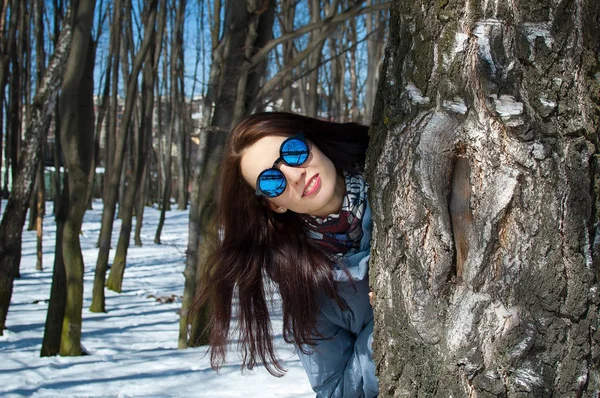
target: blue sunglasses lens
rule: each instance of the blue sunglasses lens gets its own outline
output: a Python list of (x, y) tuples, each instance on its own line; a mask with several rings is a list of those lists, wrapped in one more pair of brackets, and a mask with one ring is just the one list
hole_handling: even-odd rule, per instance
[(276, 169), (266, 169), (259, 175), (258, 180), (259, 187), (265, 196), (270, 197), (276, 197), (282, 194), (286, 187), (287, 183), (285, 178), (282, 172)]
[(291, 166), (298, 166), (303, 164), (307, 159), (309, 155), (309, 150), (308, 146), (306, 142), (300, 139), (293, 138), (287, 140), (282, 144), (281, 149), (281, 157), (285, 163)]

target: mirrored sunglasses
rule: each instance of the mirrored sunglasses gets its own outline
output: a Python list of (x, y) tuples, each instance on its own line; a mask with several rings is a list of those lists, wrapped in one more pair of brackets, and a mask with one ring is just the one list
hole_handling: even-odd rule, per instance
[(281, 195), (285, 190), (287, 186), (287, 181), (284, 175), (280, 170), (276, 168), (279, 163), (282, 162), (291, 167), (298, 167), (305, 163), (310, 153), (308, 145), (305, 140), (304, 133), (298, 133), (298, 134), (283, 141), (280, 148), (280, 157), (274, 162), (272, 167), (261, 172), (257, 178), (255, 195), (258, 197), (263, 196), (273, 198)]

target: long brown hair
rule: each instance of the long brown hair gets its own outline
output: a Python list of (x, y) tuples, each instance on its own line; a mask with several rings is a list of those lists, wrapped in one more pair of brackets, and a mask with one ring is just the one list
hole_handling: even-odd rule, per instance
[(211, 311), (210, 330), (211, 366), (217, 370), (224, 362), (232, 312), (232, 303), (235, 292), (239, 301), (239, 346), (242, 356), (242, 367), (253, 368), (260, 360), (271, 374), (281, 377), (285, 372), (275, 353), (267, 300), (267, 288), (263, 278), (267, 276), (277, 284), (282, 301), (283, 335), (286, 342), (296, 344), (301, 350), (303, 345), (315, 345), (314, 337), (319, 295), (325, 295), (337, 301), (340, 306), (345, 306), (337, 294), (330, 261), (325, 253), (308, 243), (299, 216), (291, 211), (281, 214), (272, 211), (254, 196), (254, 191), (243, 178), (240, 165), (244, 150), (265, 136), (276, 135), (292, 135), (301, 131), (333, 162), (337, 170), (354, 172), (363, 170), (368, 142), (368, 127), (353, 123), (333, 123), (289, 113), (258, 113), (245, 118), (233, 128), (222, 159), (216, 195), (216, 222), (219, 238), (215, 252), (209, 257), (204, 272), (203, 285), (192, 306), (192, 314), (208, 302)]

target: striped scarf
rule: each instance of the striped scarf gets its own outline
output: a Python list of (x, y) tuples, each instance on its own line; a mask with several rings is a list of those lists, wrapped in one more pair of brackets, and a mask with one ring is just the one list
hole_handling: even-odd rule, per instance
[(363, 235), (362, 226), (362, 220), (366, 205), (368, 186), (361, 174), (349, 174), (344, 172), (346, 191), (341, 210), (339, 214), (333, 214), (323, 218), (307, 215), (302, 215), (305, 231), (309, 240), (318, 246), (333, 259), (338, 259), (344, 255), (356, 253), (360, 247), (360, 242)]

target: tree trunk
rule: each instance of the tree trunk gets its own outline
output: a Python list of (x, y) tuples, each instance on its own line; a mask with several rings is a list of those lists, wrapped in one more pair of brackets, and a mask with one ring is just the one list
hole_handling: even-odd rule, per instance
[[(150, 166), (150, 161), (146, 161), (142, 184), (138, 193), (138, 199), (136, 207), (136, 224), (134, 241), (136, 246), (142, 246), (141, 233), (143, 222), (144, 209), (146, 202), (148, 187), (150, 184), (150, 173), (152, 169)], [(160, 38), (155, 41), (155, 47), (151, 70), (152, 70), (152, 80), (153, 84), (157, 83), (158, 79), (158, 67), (160, 58), (162, 51), (162, 38), (165, 30), (167, 11), (167, 0), (162, 0), (157, 16), (157, 32), (156, 37)], [(146, 122), (146, 127), (150, 130), (147, 132), (146, 149), (146, 156), (152, 153), (153, 127), (153, 123), (154, 117), (150, 121)], [(147, 97), (152, 96), (153, 111), (154, 109), (154, 86), (148, 88)], [(160, 129), (160, 116), (161, 102), (159, 97), (157, 109), (158, 113), (157, 118)], [(151, 79), (148, 75), (147, 79)]]
[[(385, 30), (387, 23), (387, 18), (383, 16), (381, 11), (366, 16), (366, 34), (370, 37), (367, 43), (367, 69), (365, 93), (365, 108), (363, 120), (364, 123), (369, 123), (371, 119), (377, 86), (379, 79), (381, 63), (383, 60), (383, 54), (385, 39)], [(373, 4), (374, 0), (367, 0), (367, 5), (370, 6)]]
[(350, 76), (350, 111), (349, 113), (351, 121), (358, 121), (359, 117), (358, 106), (358, 68), (356, 56), (357, 46), (356, 48), (357, 38), (357, 34), (356, 19), (349, 20), (349, 27), (348, 31), (349, 41), (353, 44), (349, 52), (349, 63), (348, 67)]
[[(134, 146), (134, 159), (133, 174), (130, 180), (130, 184), (124, 195), (124, 199), (120, 206), (122, 218), (121, 230), (114, 260), (107, 283), (107, 288), (120, 293), (122, 289), (122, 285), (133, 222), (133, 212), (135, 203), (136, 195), (139, 191), (144, 175), (146, 161), (147, 149), (146, 141), (151, 139), (152, 131), (152, 121), (154, 101), (154, 75), (153, 71), (154, 47), (150, 46), (146, 56), (143, 72), (141, 106), (143, 114), (140, 127), (134, 130), (136, 134)], [(154, 26), (145, 25), (145, 29), (153, 31), (152, 42), (155, 40), (155, 35)]]
[(62, 238), (64, 229), (64, 225), (67, 217), (69, 196), (68, 193), (68, 179), (65, 174), (63, 191), (60, 196), (60, 200), (56, 207), (56, 234), (54, 263), (50, 296), (40, 356), (41, 357), (59, 355), (66, 299), (66, 278), (64, 262), (62, 251)]
[(60, 346), (60, 356), (81, 356), (81, 330), (82, 318), (84, 265), (79, 238), (84, 215), (87, 208), (87, 190), (92, 159), (94, 139), (94, 106), (93, 102), (95, 50), (91, 34), (95, 5), (95, 0), (79, 3), (76, 11), (73, 16), (73, 37), (72, 48), (66, 67), (60, 98), (60, 114), (61, 122), (60, 138), (65, 160), (69, 191), (68, 209), (62, 232), (62, 254), (65, 268), (66, 286), (66, 298)]
[[(99, 241), (99, 252), (96, 266), (92, 300), (92, 304), (90, 308), (91, 312), (105, 312), (105, 304), (104, 286), (110, 248), (112, 231), (119, 185), (124, 158), (125, 146), (135, 100), (134, 94), (137, 83), (137, 78), (150, 45), (154, 30), (154, 28), (144, 31), (144, 36), (139, 50), (132, 63), (132, 71), (127, 82), (125, 105), (119, 129), (118, 139), (115, 146), (114, 163), (112, 164), (108, 184), (105, 188), (106, 192)], [(148, 26), (154, 27), (156, 16), (156, 10), (157, 0), (150, 0), (145, 7), (148, 14)]]
[[(206, 210), (213, 193), (218, 164), (227, 136), (223, 131), (228, 131), (245, 112), (246, 87), (241, 82), (248, 83), (249, 59), (254, 50), (258, 32), (262, 30), (258, 25), (259, 20), (268, 21), (272, 19), (260, 17), (263, 12), (275, 12), (271, 4), (264, 8), (257, 8), (253, 0), (230, 0), (226, 5), (226, 28), (218, 48), (224, 52), (218, 58), (222, 63), (214, 66), (219, 68), (217, 78), (219, 83), (216, 89), (217, 97), (211, 124), (208, 130), (206, 145), (207, 153), (198, 155), (203, 158), (203, 164), (196, 164), (192, 201), (188, 242), (188, 249), (186, 260), (184, 297), (180, 314), (179, 348), (184, 348), (188, 346), (187, 336), (188, 314), (190, 304), (196, 292), (196, 268), (202, 266), (203, 258), (201, 254), (203, 250), (200, 244), (211, 232), (207, 230), (208, 223), (201, 223), (207, 217)], [(205, 330), (206, 324), (192, 326), (194, 331)], [(197, 317), (200, 321), (205, 318)], [(254, 76), (252, 81), (258, 77)]]
[[(40, 151), (40, 157), (37, 176), (36, 196), (35, 200), (36, 210), (36, 226), (37, 248), (36, 270), (43, 270), (43, 221), (45, 214), (45, 158), (47, 139), (47, 131), (42, 132)], [(34, 9), (34, 28), (35, 42), (36, 64), (36, 91), (40, 89), (45, 69), (45, 59), (46, 57), (44, 45), (44, 28), (43, 24), (44, 4), (43, 0), (35, 0), (33, 5)]]
[(30, 123), (27, 127), (22, 157), (21, 170), (17, 179), (13, 182), (11, 194), (0, 224), (0, 336), (3, 332), (11, 297), (14, 278), (14, 270), (18, 268), (21, 254), (22, 231), (38, 162), (41, 131), (46, 131), (50, 120), (51, 110), (55, 105), (56, 97), (62, 78), (62, 73), (69, 51), (71, 39), (71, 28), (68, 23), (63, 29), (53, 57), (45, 73), (43, 82), (32, 103), (32, 117)]
[[(282, 34), (283, 34), (293, 31), (296, 6), (296, 2), (292, 0), (283, 0), (281, 3), (281, 12), (284, 14), (281, 22), (282, 28)], [(293, 96), (292, 83), (293, 78), (291, 70), (283, 80), (282, 101), (282, 110), (288, 112), (292, 111)], [(288, 40), (283, 43), (283, 63), (284, 67), (290, 63), (294, 55), (294, 45), (293, 40)]]
[[(308, 87), (306, 109), (303, 110), (307, 116), (313, 117), (317, 117), (318, 113), (319, 100), (318, 93), (319, 67), (323, 43), (317, 46), (309, 56), (306, 64), (308, 72)], [(315, 23), (321, 20), (320, 14), (321, 9), (319, 0), (309, 0), (310, 12), (311, 17), (310, 22)], [(312, 31), (309, 35), (309, 43), (314, 42), (320, 31)], [(303, 91), (307, 87), (302, 87)]]
[(555, 2), (548, 0), (517, 0), (505, 3), (459, 0), (451, 2), (395, 2), (391, 9), (390, 38), (374, 111), (367, 170), (374, 221), (370, 278), (376, 298), (374, 304), (376, 322), (374, 348), (382, 396), (431, 397), (553, 396), (596, 397), (600, 394), (599, 264), (600, 258), (599, 203), (600, 185), (597, 129), (600, 121), (598, 38), (600, 34), (600, 3), (595, 0)]
[(45, 176), (44, 172), (45, 168), (44, 159), (44, 146), (46, 139), (46, 132), (41, 132), (42, 136), (41, 138), (42, 142), (40, 146), (40, 164), (38, 165), (36, 194), (35, 198), (36, 210), (36, 241), (37, 239), (36, 248), (36, 270), (41, 271), (43, 270), (43, 221), (45, 214)]
[[(119, 104), (118, 92), (119, 82), (119, 74), (120, 52), (122, 29), (122, 22), (123, 16), (121, 0), (114, 0), (113, 11), (113, 23), (111, 30), (110, 56), (112, 60), (112, 69), (107, 75), (107, 80), (110, 76), (111, 82), (110, 107), (109, 109), (107, 133), (105, 137), (105, 163), (104, 186), (104, 193), (103, 197), (105, 205), (108, 198), (107, 188), (109, 185), (109, 177), (111, 174), (115, 151), (115, 144), (117, 133), (117, 116)], [(100, 248), (100, 235), (98, 245)]]
[[(201, 212), (202, 218), (197, 224), (200, 228), (200, 233), (196, 235), (201, 237), (196, 249), (195, 258), (195, 263), (191, 274), (186, 274), (186, 284), (190, 283), (194, 284), (193, 289), (191, 285), (186, 291), (194, 292), (196, 287), (203, 283), (201, 279), (205, 262), (209, 255), (214, 252), (216, 245), (216, 231), (209, 228), (209, 224), (213, 217), (215, 209), (215, 201), (210, 199)], [(206, 303), (194, 316), (191, 320), (191, 325), (189, 335), (189, 345), (195, 347), (209, 344), (209, 335), (210, 330), (207, 326), (210, 320), (210, 314), (209, 307)], [(187, 317), (180, 317), (180, 324), (179, 348), (185, 348), (183, 339), (188, 337), (182, 335), (183, 331), (187, 331), (187, 325), (182, 322), (187, 321)], [(189, 301), (185, 307), (187, 311), (193, 297), (188, 297)], [(184, 301), (187, 298), (184, 293)], [(186, 267), (186, 273), (189, 268)], [(182, 303), (182, 309), (184, 308)]]

